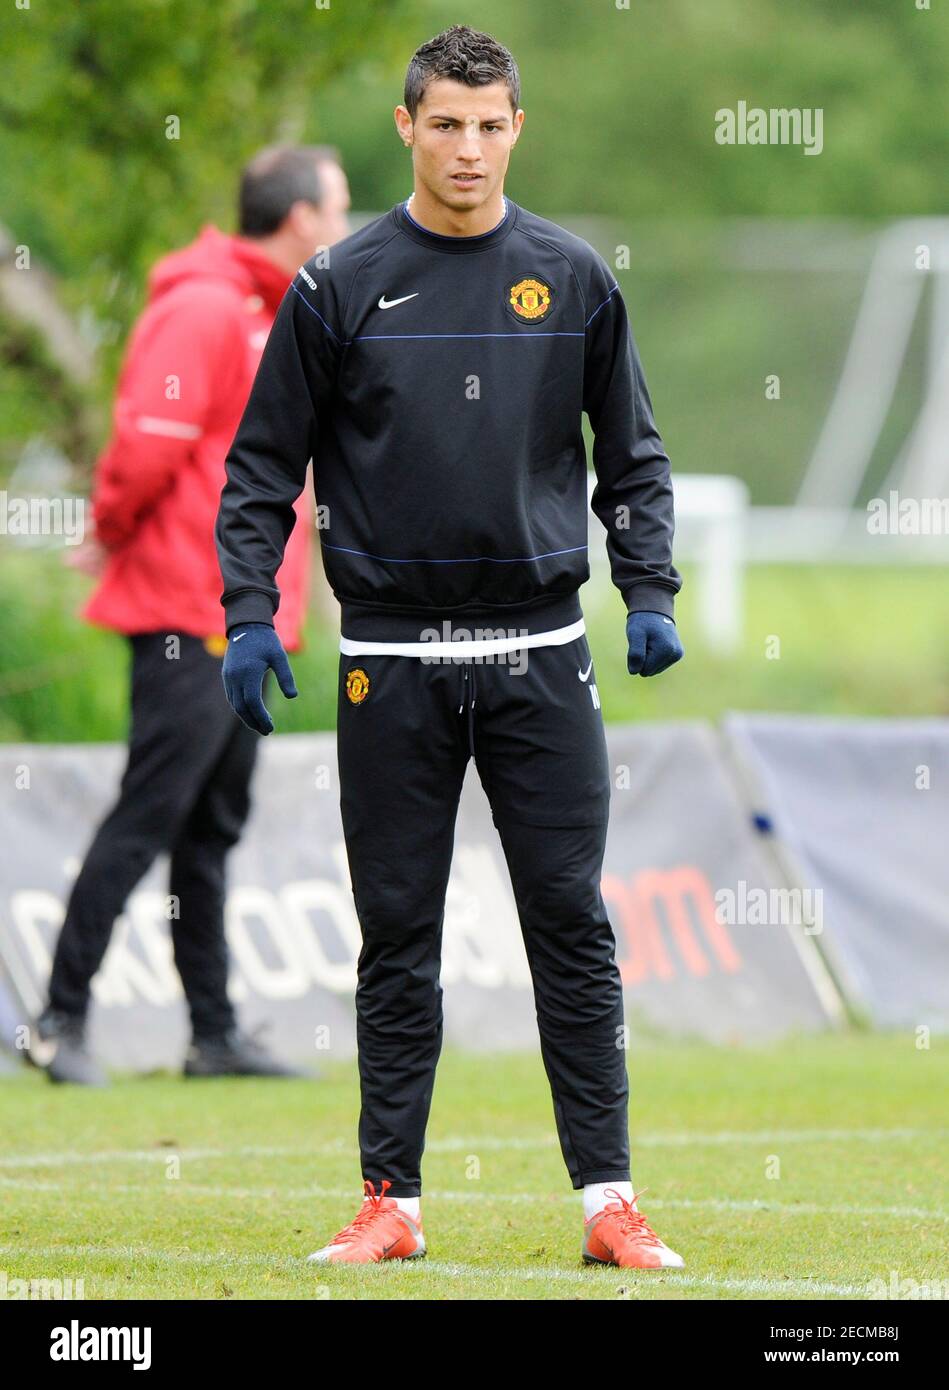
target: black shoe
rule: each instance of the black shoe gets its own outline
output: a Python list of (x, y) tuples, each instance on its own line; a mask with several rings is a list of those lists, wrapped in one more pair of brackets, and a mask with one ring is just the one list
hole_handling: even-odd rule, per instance
[(86, 1025), (85, 1016), (65, 1013), (47, 1006), (31, 1031), (31, 1042), (28, 1052), (29, 1061), (44, 1071), (52, 1082), (101, 1087), (109, 1085), (107, 1075), (88, 1050), (85, 1037)]
[(305, 1073), (277, 1061), (255, 1038), (236, 1027), (225, 1034), (214, 1038), (194, 1037), (188, 1051), (184, 1066), (184, 1075), (191, 1077), (249, 1076), (302, 1078)]

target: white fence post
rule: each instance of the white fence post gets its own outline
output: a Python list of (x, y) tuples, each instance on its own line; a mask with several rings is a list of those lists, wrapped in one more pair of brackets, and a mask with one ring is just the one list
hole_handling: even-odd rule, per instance
[[(673, 560), (688, 559), (698, 562), (697, 613), (700, 633), (709, 648), (722, 655), (734, 653), (741, 644), (743, 629), (743, 578), (745, 562), (746, 521), (749, 505), (749, 489), (741, 479), (728, 475), (694, 475), (673, 473), (672, 478), (676, 524)], [(605, 540), (596, 531), (591, 537), (591, 569), (598, 570), (605, 555)], [(590, 497), (597, 481), (592, 472), (588, 480)]]

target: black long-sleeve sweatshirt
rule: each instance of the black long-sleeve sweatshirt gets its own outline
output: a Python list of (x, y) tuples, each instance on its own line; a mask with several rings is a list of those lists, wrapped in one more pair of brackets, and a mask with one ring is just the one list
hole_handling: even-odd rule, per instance
[(581, 617), (577, 589), (588, 578), (587, 467), (580, 417), (586, 410), (594, 433), (594, 510), (606, 527), (612, 575), (630, 610), (653, 610), (670, 616), (682, 581), (671, 560), (674, 523), (670, 470), (619, 287), (604, 261), (585, 241), (507, 200), (503, 222), (479, 237), (446, 237), (419, 226), (402, 202), (367, 226), (299, 269), (281, 305), (230, 453), (216, 528), (227, 629), (247, 621), (272, 622), (280, 597), (275, 581), (311, 456), (325, 572), (342, 608), (342, 635), (364, 640), (409, 641), (435, 619), (524, 633), (546, 632)]

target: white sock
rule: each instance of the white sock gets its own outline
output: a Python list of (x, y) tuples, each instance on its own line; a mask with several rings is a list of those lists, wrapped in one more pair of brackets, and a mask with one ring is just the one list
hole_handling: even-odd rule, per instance
[(418, 1222), (420, 1217), (420, 1198), (416, 1197), (397, 1197), (393, 1199), (400, 1210), (405, 1212), (413, 1221)]
[[(588, 1221), (616, 1200), (615, 1193), (619, 1193), (627, 1202), (631, 1202), (634, 1195), (633, 1185), (628, 1181), (609, 1181), (605, 1182), (586, 1184), (583, 1190), (584, 1221)], [(639, 1211), (638, 1204), (634, 1202), (633, 1209)]]

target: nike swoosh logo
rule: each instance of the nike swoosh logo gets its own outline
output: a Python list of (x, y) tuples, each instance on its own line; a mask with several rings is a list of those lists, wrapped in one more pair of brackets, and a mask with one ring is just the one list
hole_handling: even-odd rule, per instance
[(418, 296), (419, 292), (414, 293), (394, 300), (389, 300), (383, 295), (378, 302), (378, 308), (382, 310), (392, 308)]
[(242, 637), (247, 635), (246, 631), (245, 633), (235, 636), (232, 640), (232, 642), (236, 642), (242, 639)]
[(585, 672), (581, 672), (578, 667), (578, 678), (585, 683), (588, 679), (592, 670), (593, 661), (592, 663), (592, 659), (590, 664)]

